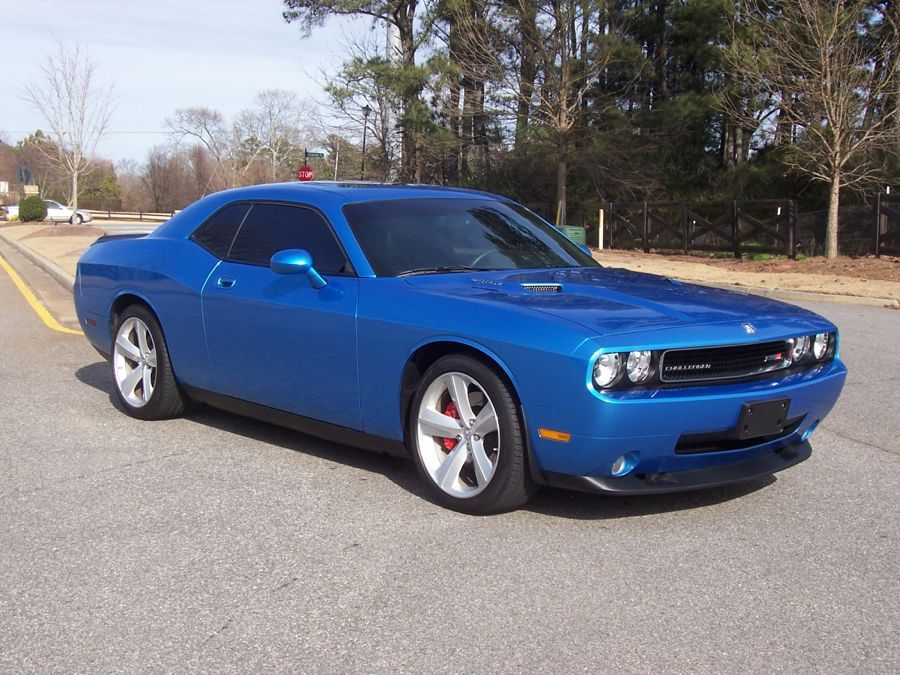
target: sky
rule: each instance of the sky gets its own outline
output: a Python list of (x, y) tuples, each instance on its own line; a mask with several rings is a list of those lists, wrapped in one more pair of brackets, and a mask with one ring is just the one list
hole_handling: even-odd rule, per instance
[(98, 147), (97, 154), (111, 160), (131, 159), (141, 163), (152, 146), (168, 141), (165, 122), (177, 108), (203, 106), (219, 110), (229, 119), (252, 104), (258, 90), (281, 89), (295, 92), (300, 98), (323, 100), (322, 71), (333, 72), (342, 60), (347, 36), (368, 31), (372, 22), (336, 17), (304, 39), (298, 24), (287, 24), (282, 18), (282, 0), (0, 0), (0, 16), (4, 16), (2, 38), (6, 63), (3, 92), (0, 98), (0, 134), (12, 144), (45, 124), (39, 113), (21, 98), (25, 82), (39, 83), (42, 77), (40, 69), (47, 55), (56, 51), (54, 35), (69, 43), (77, 42), (86, 47), (100, 83), (114, 86), (115, 102), (109, 133)]

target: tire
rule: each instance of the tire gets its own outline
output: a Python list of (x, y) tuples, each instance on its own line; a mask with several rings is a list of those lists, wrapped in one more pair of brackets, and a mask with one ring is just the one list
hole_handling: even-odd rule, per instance
[(75, 224), (79, 225), (83, 224), (84, 220), (83, 216), (80, 216), (82, 215), (76, 213), (72, 218), (70, 222), (72, 222)]
[(177, 417), (184, 411), (185, 399), (177, 384), (170, 362), (167, 348), (160, 325), (151, 311), (142, 305), (131, 305), (125, 309), (117, 319), (113, 336), (113, 346), (111, 362), (115, 393), (127, 413), (133, 417), (145, 420), (159, 420)]
[(509, 387), (489, 366), (465, 355), (451, 355), (439, 359), (424, 373), (411, 407), (408, 438), (417, 469), (435, 502), (454, 510), (475, 515), (484, 515), (512, 510), (526, 503), (536, 490), (528, 470), (521, 413)]

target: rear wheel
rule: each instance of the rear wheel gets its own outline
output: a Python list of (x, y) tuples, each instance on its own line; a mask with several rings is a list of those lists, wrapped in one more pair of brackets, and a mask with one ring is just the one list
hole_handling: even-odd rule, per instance
[(123, 311), (116, 324), (112, 358), (112, 372), (117, 396), (128, 414), (139, 419), (152, 420), (167, 419), (180, 415), (184, 408), (184, 398), (174, 377), (161, 327), (152, 312), (140, 305), (132, 305)]
[(518, 406), (507, 384), (483, 363), (467, 356), (452, 355), (440, 359), (425, 372), (413, 402), (409, 435), (416, 464), (430, 492), (439, 503), (455, 510), (475, 514), (487, 514), (509, 510), (524, 504), (535, 490), (527, 469), (525, 446)]

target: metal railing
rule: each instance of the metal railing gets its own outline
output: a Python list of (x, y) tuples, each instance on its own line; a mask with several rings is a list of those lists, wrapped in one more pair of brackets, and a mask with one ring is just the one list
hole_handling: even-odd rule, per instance
[(165, 213), (155, 212), (131, 212), (104, 210), (89, 210), (89, 212), (94, 219), (118, 220), (148, 222), (165, 222), (179, 211), (174, 211)]

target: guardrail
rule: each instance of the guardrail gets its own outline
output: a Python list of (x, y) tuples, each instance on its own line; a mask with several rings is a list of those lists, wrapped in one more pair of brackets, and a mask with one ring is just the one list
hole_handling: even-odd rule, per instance
[(163, 222), (168, 220), (178, 212), (177, 210), (168, 213), (148, 212), (115, 212), (108, 210), (88, 210), (94, 219), (119, 220), (134, 220), (142, 222)]

